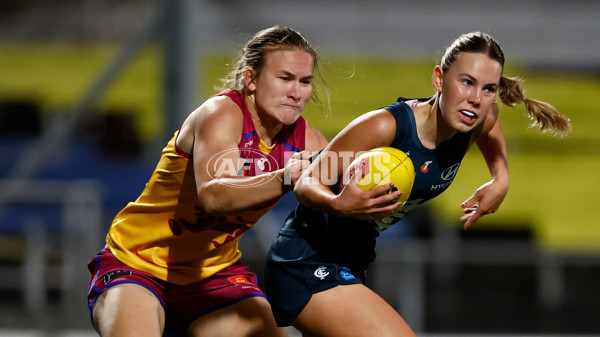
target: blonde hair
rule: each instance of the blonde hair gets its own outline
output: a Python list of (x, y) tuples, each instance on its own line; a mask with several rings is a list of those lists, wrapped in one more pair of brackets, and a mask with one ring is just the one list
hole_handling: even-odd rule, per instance
[[(559, 112), (555, 107), (548, 103), (526, 97), (524, 88), (523, 81), (517, 77), (507, 77), (503, 75), (500, 80), (498, 94), (502, 103), (507, 106), (514, 107), (520, 102), (524, 103), (528, 115), (531, 121), (530, 126), (535, 127), (544, 132), (549, 130), (559, 137), (563, 137), (567, 135), (571, 132), (571, 125), (568, 118)], [(499, 45), (490, 35), (480, 32), (471, 32), (459, 36), (446, 50), (442, 58), (441, 63), (442, 69), (445, 73), (456, 60), (457, 56), (462, 52), (482, 53), (499, 62), (503, 69), (505, 60), (503, 51)]]
[(503, 104), (512, 107), (516, 106), (516, 103), (523, 102), (530, 120), (531, 120), (530, 126), (535, 127), (543, 131), (552, 130), (558, 137), (563, 137), (569, 134), (572, 128), (569, 119), (560, 113), (555, 107), (548, 103), (539, 100), (531, 99), (526, 97), (522, 79), (515, 77), (511, 77), (501, 76), (498, 94)]
[[(288, 27), (276, 25), (260, 31), (253, 35), (246, 43), (238, 55), (231, 71), (221, 81), (223, 85), (214, 87), (218, 91), (222, 91), (230, 89), (240, 91), (245, 94), (247, 90), (243, 76), (243, 72), (246, 67), (251, 67), (258, 75), (264, 66), (267, 53), (277, 50), (301, 50), (310, 54), (313, 58), (313, 71), (317, 74), (316, 78), (322, 83), (328, 102), (330, 101), (328, 88), (319, 69), (318, 55), (316, 51), (300, 33)], [(313, 89), (311, 95), (312, 100), (318, 104), (323, 108), (323, 104), (319, 98), (313, 84)], [(329, 103), (329, 111), (332, 110)]]

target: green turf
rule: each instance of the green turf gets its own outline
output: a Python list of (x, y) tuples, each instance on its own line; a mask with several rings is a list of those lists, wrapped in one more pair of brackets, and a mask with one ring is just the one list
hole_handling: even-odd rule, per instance
[[(573, 135), (561, 140), (529, 128), (522, 106), (512, 109), (501, 107), (501, 117), (508, 145), (511, 176), (511, 188), (505, 201), (497, 213), (483, 218), (476, 226), (483, 227), (503, 227), (526, 226), (532, 228), (540, 243), (556, 249), (583, 250), (600, 250), (600, 227), (594, 213), (600, 205), (593, 192), (600, 186), (600, 137), (598, 131), (600, 120), (596, 98), (600, 88), (600, 82), (595, 75), (529, 71), (508, 61), (505, 74), (525, 77), (528, 96), (550, 102), (572, 119)], [(73, 108), (86, 90), (114, 57), (116, 49), (110, 47), (61, 45), (0, 45), (0, 99), (11, 98), (35, 99), (47, 112), (68, 111)], [(431, 79), (432, 61), (399, 60), (386, 58), (354, 58), (326, 55), (321, 61), (321, 69), (330, 89), (332, 113), (325, 119), (326, 112), (314, 103), (310, 103), (304, 116), (329, 138), (355, 117), (365, 112), (393, 102), (397, 96), (424, 97), (432, 94)], [(101, 111), (116, 109), (136, 114), (140, 135), (146, 141), (150, 141), (164, 120), (160, 114), (164, 105), (163, 101), (161, 56), (156, 48), (146, 48), (134, 61), (105, 94), (97, 108)], [(479, 152), (475, 150), (468, 154), (454, 183), (444, 195), (432, 202), (440, 221), (452, 226), (458, 225), (457, 220), (461, 214), (459, 205), (480, 185), (489, 180), (489, 174)], [(232, 53), (207, 56), (198, 61), (203, 80), (199, 87), (198, 98), (207, 97), (213, 93), (212, 88), (228, 70), (227, 65), (235, 57)], [(326, 101), (323, 90), (319, 90), (321, 99)]]

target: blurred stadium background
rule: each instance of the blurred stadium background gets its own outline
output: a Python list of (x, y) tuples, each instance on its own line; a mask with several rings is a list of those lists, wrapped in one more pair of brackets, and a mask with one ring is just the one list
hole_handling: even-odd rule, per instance
[[(331, 91), (332, 116), (312, 103), (305, 114), (329, 139), (355, 116), (394, 101), (397, 96), (418, 97), (431, 96), (430, 73), (446, 46), (461, 33), (478, 29), (492, 34), (503, 46), (507, 59), (505, 74), (525, 77), (529, 96), (550, 102), (572, 119), (574, 133), (563, 140), (528, 129), (522, 108), (500, 110), (510, 155), (511, 189), (499, 213), (483, 218), (471, 231), (459, 229), (460, 203), (490, 177), (477, 149), (468, 155), (451, 190), (382, 235), (378, 247), (378, 259), (369, 272), (369, 285), (395, 307), (421, 336), (570, 335), (600, 336), (600, 232), (597, 221), (600, 156), (598, 93), (600, 89), (600, 1), (515, 1), (330, 1), (94, 0), (3, 0), (0, 4), (0, 288), (0, 336), (94, 336), (84, 301), (88, 282), (87, 261), (103, 244), (104, 235), (114, 215), (141, 191), (166, 140), (194, 107), (211, 94), (241, 45), (252, 33), (276, 23), (298, 29), (320, 51), (322, 70)], [(242, 253), (260, 277), (264, 255), (295, 198), (289, 195), (243, 239)]]

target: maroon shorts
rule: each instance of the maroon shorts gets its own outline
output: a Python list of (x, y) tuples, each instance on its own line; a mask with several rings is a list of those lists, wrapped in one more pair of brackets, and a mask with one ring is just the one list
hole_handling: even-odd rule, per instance
[(111, 287), (124, 283), (137, 284), (144, 287), (150, 291), (157, 297), (165, 311), (167, 325), (172, 330), (186, 331), (188, 327), (194, 320), (203, 315), (250, 297), (266, 297), (256, 283), (256, 275), (250, 271), (247, 265), (239, 262), (204, 280), (186, 285), (178, 285), (161, 280), (148, 273), (136, 270), (120, 262), (106, 246), (88, 262), (88, 268), (92, 274), (88, 295), (88, 307), (91, 315), (94, 304), (100, 294)]

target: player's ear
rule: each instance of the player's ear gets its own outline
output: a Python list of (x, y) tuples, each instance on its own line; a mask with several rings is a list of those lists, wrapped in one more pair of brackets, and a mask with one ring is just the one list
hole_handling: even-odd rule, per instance
[(432, 77), (433, 83), (433, 85), (436, 91), (440, 92), (442, 91), (443, 81), (444, 74), (441, 66), (439, 65), (438, 65), (434, 68)]
[(253, 68), (249, 67), (247, 67), (243, 69), (242, 74), (244, 79), (245, 87), (246, 87), (248, 91), (252, 92), (256, 90), (256, 86), (255, 82), (256, 78), (256, 72)]

